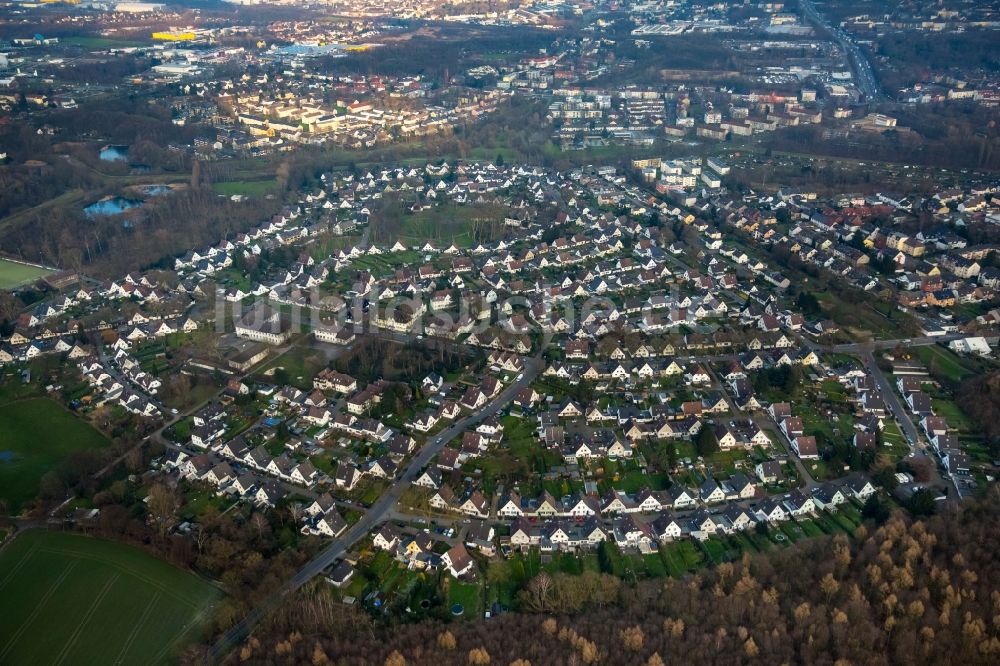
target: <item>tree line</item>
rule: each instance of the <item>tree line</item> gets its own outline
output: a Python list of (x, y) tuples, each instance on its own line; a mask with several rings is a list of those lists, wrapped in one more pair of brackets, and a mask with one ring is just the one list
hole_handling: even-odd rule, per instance
[[(373, 620), (354, 607), (336, 604), (320, 584), (292, 596), (226, 662), (256, 664), (299, 663), (354, 665), (456, 664), (616, 665), (785, 663), (874, 664), (995, 663), (1000, 653), (1000, 559), (996, 558), (993, 530), (1000, 513), (1000, 497), (994, 489), (986, 499), (968, 502), (954, 512), (916, 521), (896, 512), (881, 525), (867, 523), (850, 536), (842, 535), (804, 540), (790, 547), (743, 558), (678, 580), (603, 583), (599, 574), (567, 586), (560, 575), (540, 574), (523, 593), (522, 613), (505, 613), (488, 621), (397, 623), (391, 620)], [(204, 653), (196, 646), (185, 655), (190, 664)]]

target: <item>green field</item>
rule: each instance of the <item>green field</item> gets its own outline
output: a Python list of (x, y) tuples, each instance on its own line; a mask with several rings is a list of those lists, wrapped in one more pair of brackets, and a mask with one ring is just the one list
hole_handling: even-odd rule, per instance
[(883, 311), (875, 309), (871, 304), (855, 301), (848, 297), (840, 295), (831, 290), (815, 292), (815, 295), (823, 307), (824, 313), (843, 327), (852, 338), (856, 339), (901, 337), (915, 332), (915, 319), (910, 315), (899, 311), (893, 308)]
[(455, 579), (451, 579), (449, 586), (449, 606), (456, 604), (460, 604), (464, 610), (463, 614), (474, 619), (480, 615), (480, 605), (481, 586), (477, 584), (463, 583)]
[(235, 195), (240, 195), (254, 197), (260, 197), (277, 191), (277, 182), (273, 180), (266, 180), (264, 181), (229, 181), (213, 183), (211, 188), (219, 194), (228, 196)]
[(10, 289), (41, 278), (51, 273), (52, 271), (34, 266), (19, 263), (3, 259), (0, 259), (0, 290)]
[(143, 42), (131, 40), (123, 40), (103, 37), (89, 36), (72, 36), (74, 37), (61, 38), (60, 42), (65, 45), (70, 45), (79, 46), (85, 48), (101, 49), (114, 48), (123, 48), (131, 46), (138, 46), (143, 45)]
[(0, 431), (3, 435), (0, 445), (0, 496), (8, 502), (8, 510), (15, 514), (24, 503), (35, 497), (39, 489), (39, 481), (45, 473), (58, 467), (66, 457), (77, 451), (107, 446), (109, 442), (102, 434), (48, 398), (33, 398), (0, 406)]
[(73, 534), (29, 531), (18, 536), (0, 555), (0, 664), (154, 664), (174, 661), (183, 644), (198, 637), (201, 621), (218, 594), (215, 588), (192, 574), (181, 571), (133, 547)]
[(977, 372), (969, 361), (938, 345), (926, 345), (914, 348), (916, 355), (932, 372), (932, 377), (936, 371), (952, 383), (957, 383), (966, 377)]
[(288, 374), (288, 383), (302, 390), (311, 390), (313, 386), (312, 381), (313, 377), (327, 365), (326, 357), (322, 351), (308, 347), (294, 347), (288, 351), (267, 364), (263, 371), (281, 368)]
[(487, 220), (502, 220), (503, 210), (495, 207), (474, 205), (462, 206), (451, 204), (446, 204), (426, 209), (417, 213), (406, 215), (402, 218), (397, 238), (405, 244), (419, 244), (425, 241), (432, 241), (443, 248), (452, 243), (460, 247), (470, 246), (476, 243), (473, 232), (477, 222), (486, 223)]
[(946, 418), (950, 426), (966, 433), (971, 431), (975, 428), (966, 415), (954, 401), (945, 399), (933, 398), (932, 404), (935, 415)]

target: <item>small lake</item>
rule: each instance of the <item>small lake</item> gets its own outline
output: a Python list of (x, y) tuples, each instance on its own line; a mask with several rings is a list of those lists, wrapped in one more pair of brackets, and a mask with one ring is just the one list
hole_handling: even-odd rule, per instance
[(124, 161), (127, 159), (128, 151), (128, 146), (106, 146), (99, 152), (99, 158), (104, 161), (114, 162), (117, 161)]
[(4, 463), (13, 462), (16, 456), (15, 451), (5, 450), (0, 451), (0, 464)]
[[(93, 218), (99, 216), (114, 216), (131, 209), (141, 207), (145, 202), (139, 199), (133, 199), (120, 196), (104, 198), (85, 207), (83, 211), (88, 218)], [(153, 184), (136, 188), (139, 192), (148, 197), (158, 196), (173, 191), (169, 186)]]
[(86, 216), (91, 218), (99, 216), (111, 216), (123, 213), (127, 210), (134, 208), (141, 207), (143, 202), (138, 200), (131, 199), (127, 199), (123, 197), (115, 197), (103, 199), (87, 206), (83, 209)]

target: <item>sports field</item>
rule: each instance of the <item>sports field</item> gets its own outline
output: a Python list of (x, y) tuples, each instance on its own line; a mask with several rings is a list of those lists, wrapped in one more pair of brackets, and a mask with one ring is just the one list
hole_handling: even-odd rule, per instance
[(0, 405), (0, 496), (7, 501), (9, 512), (17, 513), (23, 504), (38, 495), (40, 478), (48, 471), (55, 469), (71, 454), (77, 451), (107, 446), (109, 442), (101, 433), (54, 401), (47, 398), (34, 398)]
[(171, 662), (184, 645), (197, 638), (207, 611), (220, 594), (212, 585), (130, 546), (72, 534), (30, 530), (18, 536), (0, 554), (0, 663), (12, 665), (139, 664), (148, 665)]
[(0, 290), (10, 289), (38, 279), (52, 272), (45, 269), (15, 262), (4, 259), (0, 259)]

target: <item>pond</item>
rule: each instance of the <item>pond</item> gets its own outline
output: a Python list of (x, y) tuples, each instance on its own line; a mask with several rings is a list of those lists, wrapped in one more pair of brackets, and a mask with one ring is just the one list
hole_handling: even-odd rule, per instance
[[(84, 207), (83, 211), (88, 218), (93, 218), (99, 216), (112, 216), (120, 214), (130, 209), (141, 207), (145, 202), (141, 200), (128, 198), (121, 196), (107, 197)], [(144, 195), (150, 197), (156, 196), (171, 192), (171, 188), (166, 185), (153, 184), (137, 187), (138, 191)]]
[(146, 186), (141, 186), (140, 189), (146, 196), (155, 196), (171, 192), (172, 188), (166, 185), (148, 185)]
[(104, 161), (108, 161), (112, 162), (117, 161), (124, 161), (127, 159), (128, 151), (128, 146), (113, 146), (109, 145), (102, 149), (99, 154), (99, 158)]
[(11, 462), (15, 459), (16, 455), (14, 451), (4, 450), (0, 452), (0, 463), (4, 463)]
[(88, 205), (83, 209), (86, 216), (92, 218), (99, 216), (111, 216), (121, 214), (127, 210), (141, 206), (143, 202), (138, 200), (128, 199), (121, 197), (109, 197)]

